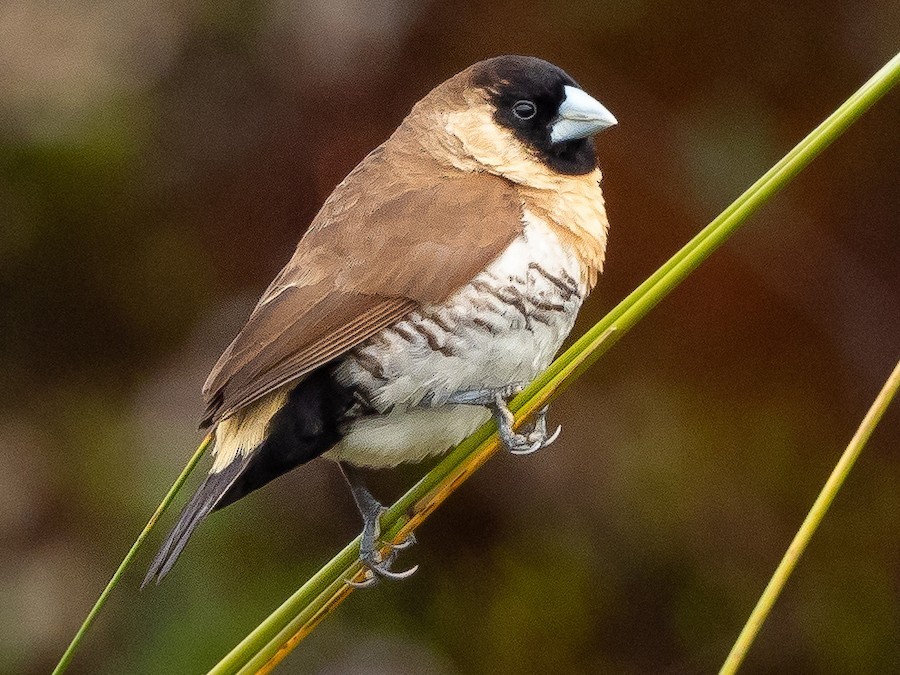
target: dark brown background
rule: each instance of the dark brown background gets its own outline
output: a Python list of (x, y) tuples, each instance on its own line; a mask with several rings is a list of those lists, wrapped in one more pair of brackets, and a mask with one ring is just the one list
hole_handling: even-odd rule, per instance
[[(564, 67), (617, 116), (621, 125), (597, 139), (612, 227), (607, 271), (575, 330), (582, 331), (641, 281), (839, 104), (896, 51), (900, 5), (886, 0), (737, 3), (556, 0), (545, 2), (364, 2), (102, 0), (61, 3), (9, 2), (0, 9), (0, 672), (40, 673), (52, 665), (116, 565), (195, 446), (201, 380), (333, 186), (397, 125), (411, 105), (433, 85), (481, 58), (509, 52), (539, 55)], [(710, 672), (717, 668), (825, 478), (898, 356), (900, 275), (897, 92), (885, 99), (643, 322), (553, 407), (563, 440), (535, 457), (494, 459), (432, 518), (405, 559), (422, 565), (416, 578), (355, 596), (284, 664), (284, 673)], [(359, 529), (351, 501), (332, 465), (315, 463), (209, 520), (165, 585), (140, 593), (136, 589), (151, 552), (145, 550), (87, 639), (73, 673), (194, 673), (210, 666)], [(884, 419), (751, 652), (746, 672), (886, 672), (900, 670), (900, 424), (896, 406)], [(378, 479), (381, 495), (395, 496), (423, 470), (417, 467)]]

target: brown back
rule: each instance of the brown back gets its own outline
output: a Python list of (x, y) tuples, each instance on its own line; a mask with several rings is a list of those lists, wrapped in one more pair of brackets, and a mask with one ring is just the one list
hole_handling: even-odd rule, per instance
[(264, 294), (242, 331), (225, 351), (209, 375), (203, 391), (208, 407), (202, 426), (215, 423), (284, 384), (301, 377), (361, 343), (423, 303), (440, 302), (477, 275), (522, 231), (522, 208), (514, 186), (505, 179), (485, 173), (463, 172), (439, 163), (433, 157), (409, 145), (411, 136), (399, 132), (364, 159), (333, 192), (300, 242), (292, 258)]

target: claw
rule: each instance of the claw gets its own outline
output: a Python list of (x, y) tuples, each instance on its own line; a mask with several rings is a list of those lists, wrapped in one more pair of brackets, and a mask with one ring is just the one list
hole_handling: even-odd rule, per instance
[(388, 544), (392, 551), (400, 551), (405, 550), (411, 547), (417, 543), (414, 533), (409, 533), (401, 542)]
[[(347, 584), (358, 589), (370, 588), (378, 584), (379, 579), (385, 579), (395, 581), (408, 578), (418, 571), (420, 565), (416, 565), (404, 571), (394, 571), (390, 569), (396, 557), (396, 548), (389, 553), (386, 559), (382, 560), (382, 556), (378, 552), (374, 552), (371, 556), (361, 556), (360, 560), (366, 571), (366, 578), (360, 582), (346, 580)], [(400, 543), (406, 547), (411, 546), (407, 539)]]
[(361, 561), (364, 566), (373, 573), (374, 577), (379, 577), (391, 580), (401, 580), (412, 576), (418, 569), (418, 564), (404, 571), (396, 572), (390, 569), (396, 559), (399, 552), (411, 546), (415, 543), (415, 538), (411, 543), (408, 536), (404, 541), (400, 543), (399, 547), (391, 544), (387, 544), (389, 552), (386, 558), (383, 558), (379, 551), (374, 551), (371, 556), (364, 554), (361, 555)]
[(402, 580), (410, 577), (418, 571), (419, 565), (417, 564), (412, 567), (402, 572), (395, 572), (381, 566), (377, 566), (370, 568), (378, 577), (384, 578), (390, 580)]
[(554, 432), (543, 442), (543, 447), (547, 447), (558, 439), (561, 433), (561, 425), (558, 425)]
[(500, 393), (496, 393), (492, 406), (500, 437), (508, 451), (512, 454), (519, 456), (531, 454), (550, 445), (557, 439), (561, 431), (561, 426), (556, 429), (552, 435), (548, 436), (546, 425), (547, 407), (540, 410), (537, 414), (532, 430), (526, 435), (516, 433), (512, 427), (514, 417)]
[(358, 582), (352, 581), (351, 579), (345, 580), (347, 584), (358, 589), (364, 589), (373, 587), (377, 585), (380, 579), (385, 579), (393, 581), (403, 580), (410, 577), (418, 571), (420, 565), (416, 565), (406, 570), (397, 572), (389, 569), (389, 567), (393, 562), (394, 557), (392, 553), (383, 563), (378, 563), (361, 559), (361, 563), (366, 571), (365, 580)]
[(561, 426), (560, 424), (550, 436), (546, 436), (546, 432), (531, 432), (527, 437), (528, 442), (534, 438), (532, 445), (526, 448), (515, 448), (509, 450), (510, 454), (519, 456), (528, 455), (547, 447), (557, 440), (561, 432)]
[(534, 453), (542, 448), (542, 440), (537, 440), (530, 446), (521, 449), (517, 448), (509, 449), (509, 453), (515, 455), (520, 456), (529, 455)]
[[(393, 547), (385, 560), (377, 551), (370, 555), (361, 554), (360, 561), (366, 571), (366, 578), (359, 583), (348, 579), (347, 584), (359, 589), (370, 588), (378, 584), (380, 579), (395, 581), (406, 579), (416, 573), (419, 568), (418, 564), (406, 570), (400, 571), (394, 571), (390, 569), (400, 549)], [(400, 543), (403, 548), (411, 546), (414, 541), (408, 544), (409, 538)]]
[(529, 441), (536, 440), (540, 440), (543, 447), (547, 447), (557, 439), (561, 431), (561, 426), (557, 427), (552, 434), (548, 436), (546, 425), (546, 420), (547, 408), (540, 410), (536, 421), (532, 430), (527, 436)]

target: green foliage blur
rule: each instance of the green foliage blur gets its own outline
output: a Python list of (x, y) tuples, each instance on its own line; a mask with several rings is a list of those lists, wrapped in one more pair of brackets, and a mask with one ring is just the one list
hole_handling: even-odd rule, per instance
[[(612, 228), (606, 272), (575, 329), (580, 333), (641, 281), (896, 52), (900, 5), (884, 0), (741, 3), (552, 0), (548, 2), (250, 1), (175, 3), (145, 0), (51, 3), (23, 0), (0, 7), (0, 673), (42, 673), (50, 670), (140, 528), (199, 441), (200, 383), (329, 192), (430, 87), (481, 58), (504, 53), (536, 54), (562, 66), (616, 115), (621, 125), (597, 140)], [(350, 673), (711, 672), (718, 667), (824, 480), (898, 356), (900, 328), (900, 139), (897, 93), (884, 100), (555, 404), (550, 420), (563, 425), (562, 440), (534, 457), (494, 459), (430, 519), (405, 559), (422, 565), (413, 579), (356, 594), (285, 661), (279, 672)], [(209, 519), (165, 584), (138, 592), (143, 569), (174, 515), (170, 514), (87, 638), (71, 669), (78, 673), (196, 673), (208, 668), (359, 530), (358, 516), (334, 466), (317, 461)], [(887, 413), (751, 652), (746, 672), (872, 673), (900, 671), (900, 413)], [(398, 496), (426, 467), (407, 467), (375, 477), (384, 500)]]

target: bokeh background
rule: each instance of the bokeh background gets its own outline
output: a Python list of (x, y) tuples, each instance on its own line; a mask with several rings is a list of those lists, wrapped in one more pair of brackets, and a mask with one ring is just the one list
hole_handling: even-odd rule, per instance
[[(75, 0), (63, 3), (17, 0), (0, 6), (0, 673), (48, 672), (133, 539), (199, 441), (200, 383), (331, 189), (437, 83), (485, 56), (527, 53), (557, 62), (616, 114), (621, 125), (597, 139), (612, 227), (607, 269), (576, 330), (581, 332), (631, 290), (896, 52), (900, 5), (892, 0), (712, 3), (707, 0), (594, 2), (588, 0), (440, 2)], [(283, 664), (284, 673), (711, 672), (717, 668), (829, 471), (900, 353), (900, 91), (879, 104), (556, 403), (551, 418), (564, 426), (562, 441), (533, 458), (494, 458), (425, 525), (406, 560), (422, 564), (413, 580), (356, 594)], [(208, 520), (163, 586), (137, 591), (146, 563), (174, 515), (169, 515), (86, 639), (72, 673), (197, 673), (208, 668), (359, 529), (358, 516), (334, 466), (318, 461)], [(900, 415), (896, 406), (887, 414), (751, 652), (746, 672), (870, 673), (900, 671)], [(413, 467), (375, 479), (382, 498), (397, 497), (424, 469)]]

